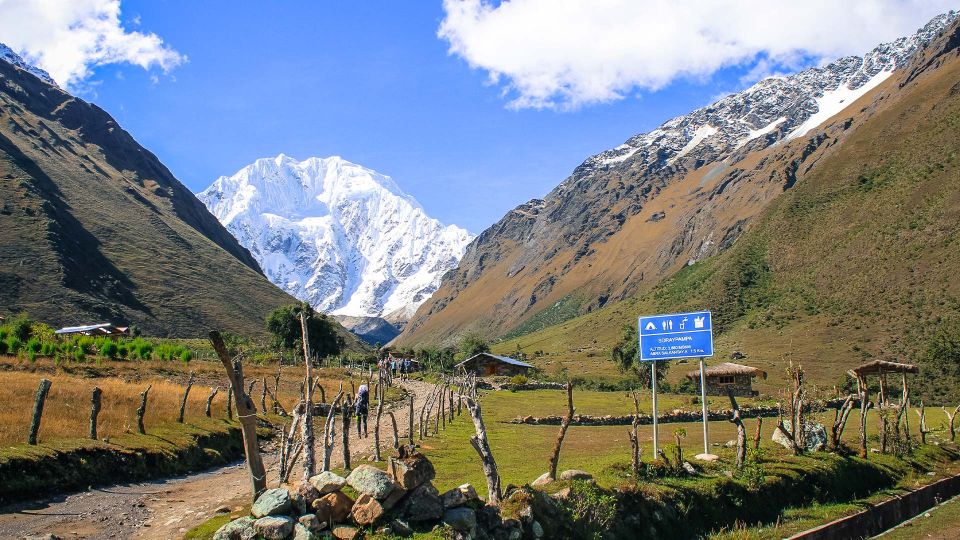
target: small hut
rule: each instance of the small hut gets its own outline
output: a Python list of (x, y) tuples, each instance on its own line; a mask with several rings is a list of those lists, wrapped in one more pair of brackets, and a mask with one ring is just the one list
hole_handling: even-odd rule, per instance
[(115, 337), (128, 335), (129, 327), (122, 327), (107, 323), (94, 324), (70, 327), (66, 327), (56, 330), (54, 334), (61, 335), (72, 335), (101, 336), (108, 336)]
[(533, 366), (519, 360), (509, 357), (496, 355), (489, 353), (479, 353), (461, 362), (454, 367), (459, 371), (460, 369), (477, 374), (479, 376), (503, 376), (526, 375)]
[[(706, 394), (716, 396), (726, 396), (730, 388), (735, 396), (748, 397), (757, 395), (752, 386), (752, 378), (759, 376), (766, 380), (767, 373), (757, 368), (734, 363), (727, 362), (706, 368)], [(694, 383), (697, 393), (700, 393), (700, 369), (689, 372), (686, 376)]]

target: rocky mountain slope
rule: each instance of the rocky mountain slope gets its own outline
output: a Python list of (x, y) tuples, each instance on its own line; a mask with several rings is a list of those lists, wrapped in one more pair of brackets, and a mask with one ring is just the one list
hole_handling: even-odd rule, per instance
[(55, 326), (110, 321), (140, 325), (149, 335), (202, 336), (213, 327), (243, 334), (263, 333), (265, 313), (277, 306), (296, 301), (264, 278), (255, 259), (150, 152), (141, 146), (102, 109), (69, 94), (25, 68), (25, 63), (0, 60), (0, 253), (0, 312), (9, 313), (24, 311)]
[[(520, 348), (549, 373), (566, 366), (570, 372), (617, 377), (608, 356), (624, 325), (635, 325), (637, 315), (700, 309), (712, 309), (716, 328), (717, 362), (736, 350), (748, 354), (745, 362), (768, 371), (770, 379), (754, 381), (760, 391), (772, 395), (784, 384), (786, 361), (803, 364), (812, 383), (826, 389), (840, 384), (847, 369), (861, 362), (877, 359), (919, 363), (921, 372), (914, 384), (917, 402), (950, 403), (960, 400), (960, 315), (960, 283), (955, 276), (960, 264), (960, 88), (960, 23), (954, 23), (948, 32), (931, 42), (871, 94), (813, 133), (808, 144), (819, 143), (819, 160), (797, 169), (794, 186), (770, 203), (730, 248), (681, 269), (650, 290), (580, 316), (495, 345), (495, 351), (509, 354)], [(677, 362), (667, 377), (678, 383), (692, 367)], [(745, 177), (775, 173), (774, 168), (744, 171)]]
[[(623, 145), (589, 158), (546, 197), (522, 204), (480, 235), (432, 298), (421, 307), (397, 341), (404, 344), (445, 342), (469, 330), (492, 337), (522, 335), (649, 290), (667, 275), (730, 247), (758, 214), (841, 143), (868, 115), (853, 114), (872, 109), (875, 100), (910, 60), (955, 21), (956, 12), (938, 16), (914, 35), (881, 45), (861, 57), (849, 57), (787, 77), (766, 78), (749, 89), (667, 122), (653, 131), (630, 138)], [(820, 128), (839, 124), (841, 128), (827, 137)]]
[(431, 219), (413, 198), (403, 193), (390, 178), (337, 157), (311, 158), (301, 161), (282, 155), (275, 158), (261, 159), (228, 177), (220, 177), (198, 197), (232, 234), (253, 254), (270, 280), (297, 298), (308, 301), (317, 309), (337, 315), (386, 318), (392, 322), (404, 322), (439, 286), (442, 275), (456, 266), (472, 236), (463, 229)]

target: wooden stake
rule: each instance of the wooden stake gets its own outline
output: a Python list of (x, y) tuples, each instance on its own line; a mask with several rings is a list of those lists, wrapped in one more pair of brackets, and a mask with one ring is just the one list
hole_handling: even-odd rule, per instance
[(735, 425), (737, 429), (737, 445), (735, 465), (737, 469), (742, 469), (746, 456), (746, 432), (741, 417), (741, 413), (737, 402), (734, 395), (732, 387), (727, 387), (728, 396), (733, 410), (731, 419), (729, 421)]
[(549, 461), (549, 479), (555, 480), (561, 448), (568, 428), (573, 419), (574, 411), (572, 392), (572, 383), (568, 380), (566, 384), (567, 399), (568, 403), (568, 410), (567, 414), (562, 421), (555, 444), (552, 455)]
[(308, 481), (310, 477), (315, 475), (314, 437), (312, 416), (313, 412), (313, 398), (312, 359), (310, 355), (308, 326), (305, 311), (301, 309), (300, 318), (302, 333), (302, 341), (306, 372), (305, 387), (306, 391), (305, 400), (306, 404), (302, 427), (303, 452), (304, 462), (303, 480)]
[(35, 401), (28, 439), (28, 444), (32, 445), (36, 445), (44, 406), (46, 397), (52, 384), (50, 380), (44, 378), (40, 381), (35, 398)]
[(921, 437), (921, 443), (925, 445), (926, 443), (926, 435), (930, 432), (927, 428), (925, 421), (925, 407), (923, 401), (921, 401), (919, 408), (916, 412), (917, 412), (919, 419), (919, 429)]
[(956, 416), (959, 411), (960, 413), (960, 404), (953, 411), (953, 413), (948, 412), (946, 408), (942, 407), (943, 411), (947, 417), (949, 422), (949, 428), (950, 438), (951, 442), (955, 441), (956, 435), (956, 428), (954, 422)]
[(387, 414), (391, 420), (393, 431), (393, 445), (394, 449), (399, 448), (399, 444), (398, 427), (396, 419), (393, 412), (388, 411)]
[(474, 399), (463, 396), (464, 400), (475, 426), (476, 434), (470, 440), (472, 445), (477, 452), (481, 460), (487, 482), (488, 494), (488, 505), (498, 505), (502, 497), (500, 479), (494, 457), (491, 452), (484, 423), (482, 418), (480, 405)]
[(211, 389), (211, 392), (208, 397), (206, 403), (205, 410), (205, 414), (207, 417), (211, 417), (211, 410), (212, 402), (217, 393), (218, 393), (221, 387), (217, 386)]
[(184, 421), (185, 409), (188, 397), (193, 384), (194, 378), (194, 373), (191, 372), (189, 376), (187, 384), (183, 395), (181, 401), (177, 423), (183, 423)]
[[(232, 360), (227, 351), (226, 346), (219, 332), (212, 330), (209, 334), (209, 338), (228, 375), (231, 385), (236, 393), (236, 402), (243, 440), (246, 460), (252, 484), (252, 498), (254, 502), (266, 489), (266, 472), (259, 451), (256, 429), (256, 410), (251, 398), (243, 393), (243, 377), (242, 364), (239, 357)], [(228, 410), (230, 405), (228, 399)]]
[(414, 394), (410, 393), (409, 406), (408, 424), (409, 429), (408, 433), (409, 443), (411, 446), (415, 444), (413, 431), (414, 425)]
[(835, 411), (835, 420), (831, 432), (831, 447), (835, 450), (839, 450), (842, 440), (842, 435), (850, 413), (853, 408), (853, 404), (854, 396), (851, 394), (845, 399), (840, 408)]
[(233, 398), (233, 384), (229, 384), (227, 392), (226, 409), (227, 415), (229, 420), (233, 421), (233, 408), (232, 404)]
[(267, 394), (268, 390), (266, 377), (263, 377), (262, 382), (262, 388), (260, 402), (261, 406), (260, 408), (260, 412), (265, 415), (267, 414), (266, 399)]
[(145, 434), (144, 420), (144, 416), (146, 411), (148, 396), (148, 394), (152, 386), (153, 385), (149, 385), (141, 394), (141, 400), (140, 405), (136, 411), (138, 432), (141, 434)]
[(346, 400), (342, 406), (342, 424), (342, 449), (344, 468), (348, 470), (351, 470), (349, 443), (349, 434), (351, 414), (351, 400)]
[(335, 423), (335, 417), (339, 403), (343, 396), (342, 382), (339, 391), (330, 405), (327, 416), (324, 429), (324, 440), (323, 471), (330, 471), (331, 457), (334, 445)]
[(757, 418), (757, 425), (754, 436), (753, 445), (754, 449), (757, 450), (759, 449), (761, 442), (761, 435), (762, 431), (763, 417), (759, 416)]
[(378, 462), (382, 460), (380, 452), (380, 426), (383, 406), (382, 385), (378, 381), (376, 388), (377, 405), (374, 432), (374, 461)]
[(102, 390), (98, 387), (93, 388), (91, 402), (91, 409), (89, 427), (89, 435), (90, 439), (95, 440), (97, 439), (97, 423), (98, 417), (101, 407)]

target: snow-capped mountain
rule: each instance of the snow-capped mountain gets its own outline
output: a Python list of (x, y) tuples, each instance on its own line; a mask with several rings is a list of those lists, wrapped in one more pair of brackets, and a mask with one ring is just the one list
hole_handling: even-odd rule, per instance
[(46, 71), (28, 63), (8, 46), (0, 42), (0, 59), (9, 63), (19, 68), (27, 71), (44, 81), (52, 85), (57, 86), (56, 82), (53, 79)]
[(438, 288), (443, 274), (457, 265), (473, 235), (454, 225), (445, 226), (427, 215), (417, 201), (402, 192), (390, 178), (336, 156), (298, 161), (282, 154), (277, 157), (260, 159), (229, 177), (221, 177), (197, 196), (255, 258), (270, 281), (320, 310), (338, 315), (386, 317), (392, 321), (404, 321)]
[(703, 163), (727, 159), (738, 153), (763, 148), (781, 140), (801, 137), (837, 113), (881, 83), (938, 35), (957, 18), (957, 12), (952, 11), (936, 17), (913, 35), (879, 45), (865, 55), (841, 58), (823, 67), (815, 67), (790, 76), (765, 78), (747, 90), (727, 96), (689, 114), (672, 119), (650, 132), (634, 136), (621, 145), (587, 159), (576, 172), (586, 173), (629, 165), (654, 170), (673, 165), (685, 157), (693, 157)]

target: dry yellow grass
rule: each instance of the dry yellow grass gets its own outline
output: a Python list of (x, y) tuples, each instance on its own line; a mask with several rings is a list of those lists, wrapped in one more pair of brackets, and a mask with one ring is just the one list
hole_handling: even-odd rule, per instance
[[(175, 422), (187, 379), (192, 371), (196, 378), (186, 406), (185, 421), (204, 416), (206, 400), (213, 386), (222, 387), (212, 402), (212, 416), (217, 419), (226, 417), (226, 376), (222, 367), (215, 362), (195, 362), (185, 365), (178, 362), (148, 361), (106, 361), (99, 363), (68, 363), (57, 366), (49, 359), (40, 359), (35, 362), (8, 356), (0, 358), (0, 402), (6, 405), (0, 409), (0, 445), (5, 446), (26, 443), (35, 396), (40, 379), (51, 379), (52, 385), (46, 400), (39, 435), (40, 442), (88, 436), (92, 389), (99, 386), (102, 391), (102, 406), (98, 419), (98, 437), (112, 438), (127, 432), (136, 432), (136, 411), (140, 402), (140, 393), (151, 384), (144, 422), (147, 432), (154, 426)], [(278, 396), (282, 406), (289, 411), (298, 400), (302, 368), (285, 366)], [(262, 379), (266, 377), (269, 388), (273, 391), (276, 366), (251, 366), (245, 366), (246, 381), (258, 380), (252, 396), (259, 409)], [(349, 375), (342, 369), (317, 370), (328, 401), (334, 396), (342, 379), (347, 392), (351, 391)], [(360, 378), (354, 377), (355, 386), (361, 384)], [(267, 396), (266, 403), (269, 408), (273, 401)]]

